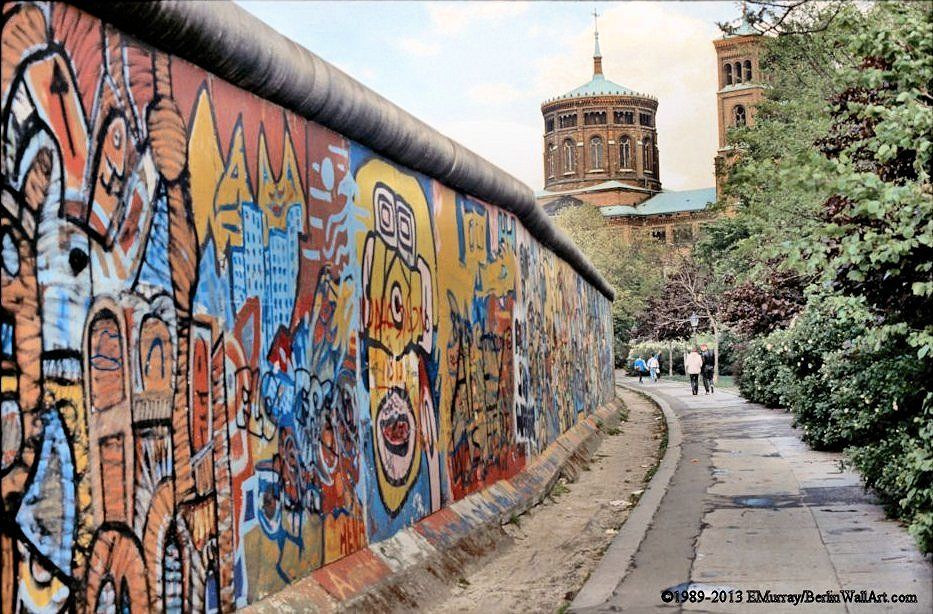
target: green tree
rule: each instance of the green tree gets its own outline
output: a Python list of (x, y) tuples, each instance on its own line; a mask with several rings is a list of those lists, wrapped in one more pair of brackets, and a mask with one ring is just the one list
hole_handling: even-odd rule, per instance
[(583, 205), (563, 209), (555, 217), (556, 224), (563, 229), (613, 287), (616, 295), (612, 308), (617, 361), (625, 359), (632, 329), (647, 298), (658, 292), (661, 286), (663, 247), (655, 243), (626, 243), (621, 228), (609, 226), (597, 207)]

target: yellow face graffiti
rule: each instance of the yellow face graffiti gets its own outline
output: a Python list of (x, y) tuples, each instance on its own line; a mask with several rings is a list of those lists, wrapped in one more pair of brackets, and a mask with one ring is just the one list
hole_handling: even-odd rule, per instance
[(435, 267), (435, 246), (426, 197), (416, 179), (379, 160), (371, 160), (360, 169), (357, 176), (362, 207), (371, 212), (370, 229), (362, 248), (364, 298), (363, 321), (366, 333), (371, 413), (376, 464), (380, 493), (388, 510), (393, 513), (401, 506), (420, 469), (422, 445), (423, 420), (433, 420), (433, 403), (425, 362), (432, 351), (436, 326), (434, 273)]

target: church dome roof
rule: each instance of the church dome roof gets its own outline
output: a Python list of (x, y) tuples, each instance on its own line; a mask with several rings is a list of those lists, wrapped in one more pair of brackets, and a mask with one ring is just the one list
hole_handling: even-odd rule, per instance
[[(636, 96), (653, 99), (653, 97), (635, 91), (605, 78), (602, 69), (602, 56), (600, 51), (598, 30), (594, 31), (595, 43), (593, 59), (594, 74), (590, 81), (562, 95), (547, 100), (542, 104), (547, 105), (561, 100), (602, 96)], [(598, 16), (594, 12), (594, 17)]]
[(603, 74), (595, 74), (590, 81), (556, 98), (567, 98), (586, 97), (604, 95), (637, 95), (635, 91), (605, 78)]

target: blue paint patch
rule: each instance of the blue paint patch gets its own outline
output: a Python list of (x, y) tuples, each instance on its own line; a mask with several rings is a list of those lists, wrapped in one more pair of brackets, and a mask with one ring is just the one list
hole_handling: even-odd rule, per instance
[(63, 574), (70, 574), (75, 527), (75, 477), (74, 464), (67, 437), (57, 410), (51, 410), (42, 414), (43, 436), (41, 451), (35, 474), (26, 491), (16, 518), (25, 538), (43, 555), (48, 558)]

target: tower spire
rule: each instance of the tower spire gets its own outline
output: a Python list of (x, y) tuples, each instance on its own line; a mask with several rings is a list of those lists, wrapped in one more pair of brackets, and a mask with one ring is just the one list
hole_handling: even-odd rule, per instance
[(594, 19), (594, 32), (595, 44), (593, 60), (594, 60), (594, 75), (602, 75), (602, 58), (599, 45), (598, 22), (598, 12), (594, 9), (593, 13)]

